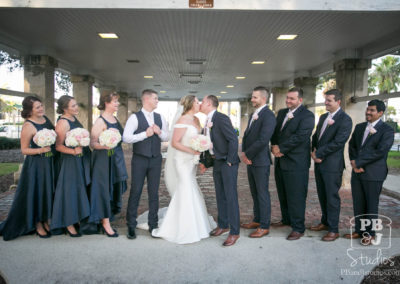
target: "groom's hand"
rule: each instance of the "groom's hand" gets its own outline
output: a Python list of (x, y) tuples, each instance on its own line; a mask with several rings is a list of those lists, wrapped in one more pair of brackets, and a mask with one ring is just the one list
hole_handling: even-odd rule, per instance
[(147, 128), (146, 133), (147, 137), (149, 137), (153, 135), (154, 135), (154, 131), (152, 126), (151, 126)]
[(242, 153), (242, 161), (247, 165), (251, 165), (252, 163), (252, 161), (247, 158), (245, 154), (246, 153)]
[(160, 135), (161, 134), (161, 130), (158, 125), (154, 124), (153, 126), (153, 130), (155, 134)]
[(200, 170), (200, 174), (204, 174), (204, 173), (207, 169), (204, 164), (200, 163), (199, 166)]

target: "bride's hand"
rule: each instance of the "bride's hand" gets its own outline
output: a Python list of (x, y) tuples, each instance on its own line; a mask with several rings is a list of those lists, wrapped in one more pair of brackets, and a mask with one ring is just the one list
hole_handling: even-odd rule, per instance
[(201, 153), (202, 152), (194, 151), (194, 153), (192, 154), (196, 155), (200, 155)]

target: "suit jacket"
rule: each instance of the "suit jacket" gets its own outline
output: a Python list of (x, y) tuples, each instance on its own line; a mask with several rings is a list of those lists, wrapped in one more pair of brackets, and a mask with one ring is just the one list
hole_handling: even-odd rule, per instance
[(374, 127), (377, 132), (367, 137), (365, 143), (361, 145), (365, 130), (367, 126), (367, 122), (357, 124), (352, 135), (349, 145), (349, 152), (350, 160), (355, 160), (357, 168), (363, 168), (365, 172), (359, 174), (353, 173), (363, 180), (374, 181), (384, 181), (388, 173), (387, 164), (387, 158), (389, 150), (390, 150), (394, 140), (394, 129), (387, 124), (381, 121), (379, 121)]
[(272, 111), (266, 105), (258, 114), (258, 119), (253, 121), (250, 126), (251, 119), (249, 119), (248, 125), (246, 129), (243, 137), (242, 146), (242, 150), (245, 154), (248, 159), (252, 161), (252, 166), (266, 166), (271, 164), (271, 158), (269, 148), (269, 143), (274, 130), (276, 124), (276, 120), (274, 115)]
[(213, 144), (213, 150), (216, 160), (225, 160), (232, 164), (236, 164), (240, 162), (238, 155), (238, 138), (236, 133), (232, 125), (230, 118), (224, 114), (217, 111), (215, 111), (211, 120), (212, 122), (212, 126), (210, 130), (210, 137)]
[(315, 132), (312, 138), (312, 151), (316, 150), (316, 157), (322, 159), (322, 163), (318, 164), (320, 170), (328, 172), (342, 172), (345, 167), (344, 156), (344, 149), (346, 142), (350, 136), (352, 128), (352, 119), (341, 109), (333, 116), (334, 123), (326, 128), (320, 140), (319, 138), (324, 121), (328, 118), (328, 113), (323, 114), (320, 118)]
[(271, 140), (271, 145), (278, 145), (281, 152), (284, 156), (280, 158), (275, 158), (275, 165), (279, 165), (282, 170), (308, 170), (310, 166), (310, 139), (315, 123), (314, 114), (302, 105), (293, 113), (293, 118), (286, 122), (282, 130), (281, 130), (283, 122), (289, 110), (288, 108), (282, 109), (278, 112), (277, 118), (277, 122), (274, 133)]

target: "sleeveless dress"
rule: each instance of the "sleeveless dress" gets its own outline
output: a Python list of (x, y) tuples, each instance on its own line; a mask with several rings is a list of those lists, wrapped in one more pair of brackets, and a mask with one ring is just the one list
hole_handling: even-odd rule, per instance
[[(90, 174), (90, 166), (91, 152), (89, 147), (83, 147), (82, 158), (71, 154), (60, 153), (59, 162), (60, 167), (58, 176), (53, 205), (53, 212), (52, 216), (51, 229), (63, 228), (78, 223), (83, 219), (89, 216), (90, 210), (89, 202), (87, 194), (87, 189), (91, 181)], [(71, 130), (75, 128), (82, 128), (81, 124), (75, 117), (75, 122), (62, 117), (59, 119), (64, 119), (68, 121)]]
[[(153, 237), (159, 237), (178, 244), (185, 244), (197, 242), (204, 238), (209, 237), (210, 231), (216, 227), (216, 224), (211, 216), (208, 215), (203, 195), (197, 183), (196, 176), (197, 163), (195, 155), (175, 149), (172, 164), (175, 168), (176, 180), (176, 189), (169, 189), (170, 192), (173, 192), (172, 198), (164, 217), (160, 222), (161, 224), (159, 228), (152, 231)], [(190, 146), (190, 139), (194, 136), (198, 134), (197, 128), (191, 125), (183, 124), (175, 124), (174, 128), (185, 128), (187, 129), (182, 139), (182, 144), (186, 146)]]
[[(87, 222), (94, 223), (100, 223), (101, 219), (108, 218), (112, 221), (115, 215), (121, 212), (122, 204), (122, 196), (128, 187), (126, 181), (128, 178), (121, 142), (114, 148), (114, 154), (108, 157), (108, 150), (94, 150), (92, 157), (92, 182), (90, 192), (90, 216)], [(123, 129), (118, 119), (116, 123), (111, 123), (101, 116), (100, 116), (107, 126), (107, 129), (112, 128), (117, 128), (122, 137)]]
[[(46, 157), (45, 154), (30, 155), (26, 155), (12, 206), (7, 219), (0, 226), (0, 233), (5, 241), (14, 239), (18, 237), (32, 232), (36, 230), (36, 223), (41, 222), (48, 222), (51, 217), (53, 206), (53, 195), (55, 187), (54, 168), (54, 160), (55, 148), (53, 144), (51, 148), (53, 153), (53, 157)], [(30, 120), (26, 120), (33, 124), (37, 131), (47, 128), (54, 130), (54, 126), (49, 119), (45, 116), (46, 122), (42, 124), (38, 124)], [(30, 148), (41, 148), (34, 143), (32, 138), (30, 142)]]

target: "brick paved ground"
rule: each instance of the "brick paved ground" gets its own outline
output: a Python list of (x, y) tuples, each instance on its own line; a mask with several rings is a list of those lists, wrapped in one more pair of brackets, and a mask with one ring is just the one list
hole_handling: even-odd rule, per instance
[[(239, 168), (238, 183), (238, 190), (241, 219), (242, 223), (252, 220), (252, 200), (248, 185), (245, 165), (241, 163)], [(313, 172), (310, 172), (310, 177), (306, 211), (306, 226), (319, 223), (320, 217), (320, 212), (319, 203), (316, 191), (316, 186)], [(203, 193), (209, 213), (216, 218), (217, 212), (214, 186), (212, 179), (212, 171), (208, 170), (205, 174), (198, 176), (198, 182)], [(391, 197), (382, 194), (380, 200), (380, 213), (391, 218), (393, 222), (392, 228), (400, 228), (400, 201)], [(353, 214), (351, 192), (349, 188), (344, 188), (340, 189), (341, 203), (340, 229), (349, 228), (349, 221)], [(269, 184), (272, 206), (272, 221), (280, 220), (280, 208), (275, 183), (273, 176), (273, 168), (271, 167), (270, 183)], [(10, 208), (14, 192), (11, 191), (0, 194), (0, 221), (5, 219)], [(160, 190), (160, 208), (168, 205), (170, 200), (162, 175)], [(116, 218), (115, 223), (117, 227), (125, 226), (125, 215), (129, 192), (126, 192), (124, 196), (123, 209), (122, 213)], [(139, 208), (139, 214), (147, 210), (148, 208), (147, 190), (144, 188)], [(130, 172), (131, 151), (127, 150), (125, 155), (128, 172)], [(129, 179), (128, 184), (131, 184)]]

